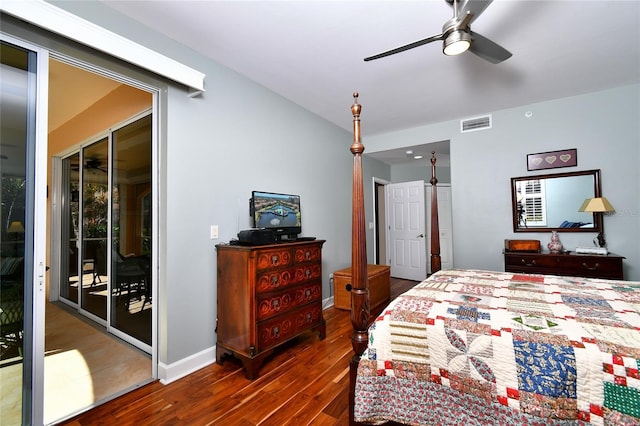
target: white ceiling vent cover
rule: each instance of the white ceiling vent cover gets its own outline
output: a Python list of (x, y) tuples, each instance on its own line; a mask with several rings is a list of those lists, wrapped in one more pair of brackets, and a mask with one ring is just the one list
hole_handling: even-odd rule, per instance
[(480, 130), (490, 129), (492, 126), (492, 117), (490, 114), (483, 116), (475, 117), (461, 120), (460, 123), (461, 129), (461, 133), (463, 133)]

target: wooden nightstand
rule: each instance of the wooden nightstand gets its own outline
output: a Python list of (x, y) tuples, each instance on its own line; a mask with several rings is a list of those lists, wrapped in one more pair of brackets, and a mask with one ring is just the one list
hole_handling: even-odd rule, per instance
[(505, 267), (505, 272), (544, 274), (585, 277), (623, 280), (623, 268), (622, 261), (625, 257), (611, 253), (607, 255), (579, 254), (572, 253), (564, 254), (553, 254), (549, 252), (536, 253), (504, 251)]

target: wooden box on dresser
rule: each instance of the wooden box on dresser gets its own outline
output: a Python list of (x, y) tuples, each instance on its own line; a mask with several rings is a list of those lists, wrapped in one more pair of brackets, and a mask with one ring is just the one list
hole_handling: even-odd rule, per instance
[(625, 257), (610, 253), (608, 255), (561, 253), (556, 254), (548, 252), (537, 253), (505, 251), (505, 272), (511, 272), (522, 273), (545, 274), (623, 280), (623, 268), (622, 261)]
[(216, 361), (222, 365), (225, 355), (232, 355), (242, 361), (247, 378), (254, 379), (265, 358), (271, 354), (276, 347), (310, 329), (318, 331), (321, 340), (325, 338), (325, 323), (322, 313), (322, 280), (321, 253), (324, 239), (300, 242), (290, 242), (259, 246), (217, 245), (217, 326)]

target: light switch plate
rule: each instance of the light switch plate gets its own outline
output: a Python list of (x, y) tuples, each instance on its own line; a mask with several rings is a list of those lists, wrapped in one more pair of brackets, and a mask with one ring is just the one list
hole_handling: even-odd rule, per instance
[(219, 238), (218, 227), (218, 225), (212, 225), (210, 229), (210, 237), (211, 239), (215, 239)]

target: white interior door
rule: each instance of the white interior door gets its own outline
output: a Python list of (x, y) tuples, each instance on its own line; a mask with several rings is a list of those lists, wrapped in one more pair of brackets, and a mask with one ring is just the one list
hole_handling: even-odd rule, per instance
[(398, 278), (420, 281), (426, 278), (425, 205), (424, 180), (386, 185), (387, 215), (389, 227), (388, 252), (390, 257), (389, 262), (391, 269), (391, 276)]
[[(438, 212), (441, 262), (441, 270), (453, 269), (452, 230), (451, 185), (437, 185), (438, 205)], [(431, 185), (427, 185), (426, 194), (427, 206), (426, 210), (427, 214), (427, 224), (431, 223), (431, 193), (432, 189)], [(432, 271), (430, 262), (431, 256), (430, 250), (431, 232), (430, 224), (427, 228), (427, 249), (429, 252), (427, 256), (428, 272)]]

